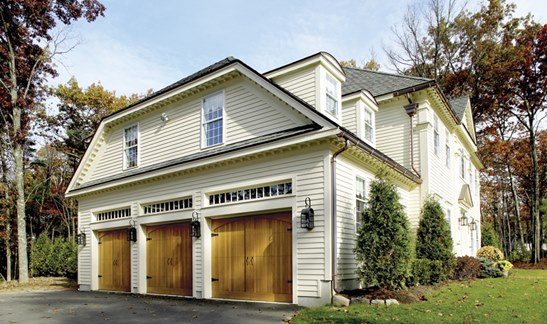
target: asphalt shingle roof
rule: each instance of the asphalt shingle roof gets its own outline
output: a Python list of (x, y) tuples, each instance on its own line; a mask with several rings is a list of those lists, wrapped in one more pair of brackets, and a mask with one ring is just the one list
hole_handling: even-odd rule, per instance
[(462, 121), (469, 98), (468, 96), (463, 96), (455, 98), (449, 99), (449, 103), (451, 107), (459, 121)]
[(425, 84), (435, 82), (432, 79), (417, 77), (393, 74), (362, 69), (343, 67), (346, 77), (346, 82), (343, 83), (342, 88), (342, 95), (353, 93), (360, 90), (368, 90), (374, 97), (414, 87)]

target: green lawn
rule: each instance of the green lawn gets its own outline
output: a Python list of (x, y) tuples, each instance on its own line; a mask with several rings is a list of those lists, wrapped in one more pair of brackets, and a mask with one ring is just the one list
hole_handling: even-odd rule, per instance
[(525, 270), (515, 269), (508, 278), (484, 279), (461, 282), (453, 282), (427, 295), (427, 301), (413, 304), (405, 304), (389, 306), (377, 305), (362, 305), (356, 304), (346, 308), (336, 308), (328, 306), (304, 309), (290, 323), (377, 323), (397, 321), (407, 323), (547, 323), (547, 270)]

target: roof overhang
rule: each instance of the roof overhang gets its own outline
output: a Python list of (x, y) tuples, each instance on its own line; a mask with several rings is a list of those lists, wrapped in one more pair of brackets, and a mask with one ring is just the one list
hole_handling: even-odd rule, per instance
[(321, 65), (323, 66), (340, 81), (343, 82), (346, 80), (346, 76), (341, 66), (336, 58), (329, 53), (325, 52), (320, 52), (299, 60), (269, 71), (263, 74), (266, 78), (273, 79), (288, 74), (308, 68), (314, 65)]

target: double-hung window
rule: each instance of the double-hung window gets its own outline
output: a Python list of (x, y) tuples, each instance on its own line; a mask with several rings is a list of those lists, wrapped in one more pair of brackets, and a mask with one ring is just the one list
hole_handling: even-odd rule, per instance
[(465, 158), (463, 152), (461, 152), (460, 159), (460, 174), (461, 178), (465, 180)]
[(434, 152), (438, 157), (439, 153), (440, 138), (439, 131), (439, 121), (437, 116), (434, 116)]
[(224, 122), (223, 118), (224, 112), (224, 92), (220, 92), (204, 98), (202, 103), (203, 111), (202, 125), (203, 131), (203, 147), (207, 147), (223, 143)]
[(445, 146), (446, 162), (445, 160), (446, 167), (450, 168), (451, 158), (450, 139), (450, 135), (448, 131), (449, 130), (445, 131), (445, 137), (446, 137), (445, 142)]
[(356, 176), (356, 194), (355, 209), (356, 213), (355, 218), (356, 216), (356, 233), (362, 224), (363, 212), (366, 206), (366, 183), (365, 179)]
[(130, 168), (138, 166), (138, 125), (135, 125), (124, 129), (124, 168)]
[(326, 73), (326, 111), (334, 117), (338, 118), (339, 114), (338, 107), (338, 82), (330, 75)]
[(364, 112), (364, 138), (369, 141), (373, 143), (374, 136), (373, 113), (369, 108), (365, 107)]

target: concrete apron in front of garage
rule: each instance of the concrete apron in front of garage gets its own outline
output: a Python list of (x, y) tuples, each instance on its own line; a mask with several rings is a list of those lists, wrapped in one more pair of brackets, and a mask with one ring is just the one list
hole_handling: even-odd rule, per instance
[(102, 323), (106, 321), (114, 323), (183, 323), (187, 322), (248, 323), (280, 323), (291, 318), (301, 307), (289, 304), (245, 302), (183, 298), (176, 298), (118, 293), (66, 291), (46, 291), (42, 292), (28, 292), (6, 293), (0, 294), (0, 323)]

